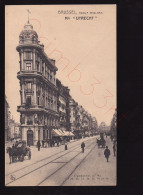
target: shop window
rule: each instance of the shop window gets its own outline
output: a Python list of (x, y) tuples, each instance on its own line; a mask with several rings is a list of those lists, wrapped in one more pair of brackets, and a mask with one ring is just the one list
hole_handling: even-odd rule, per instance
[(40, 105), (40, 99), (38, 95), (37, 100), (37, 104)]
[(46, 139), (45, 130), (43, 130), (43, 140), (45, 140)]

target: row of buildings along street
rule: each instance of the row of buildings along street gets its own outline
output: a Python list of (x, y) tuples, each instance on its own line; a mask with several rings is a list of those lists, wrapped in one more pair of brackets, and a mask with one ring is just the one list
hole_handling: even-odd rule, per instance
[[(116, 185), (116, 165), (117, 143), (117, 133), (116, 129), (117, 123), (117, 110), (115, 110), (109, 126), (103, 121), (99, 125), (97, 119), (99, 117), (97, 111), (94, 117), (88, 110), (84, 108), (85, 104), (89, 110), (87, 101), (81, 105), (78, 102), (72, 95), (72, 85), (66, 86), (63, 84), (64, 80), (57, 78), (58, 68), (55, 60), (50, 58), (45, 52), (46, 48), (40, 41), (40, 35), (33, 29), (33, 25), (29, 21), (29, 9), (28, 12), (28, 20), (19, 34), (19, 44), (14, 46), (14, 52), (18, 54), (19, 60), (17, 60), (18, 67), (16, 68), (17, 78), (14, 76), (19, 83), (19, 90), (20, 103), (17, 103), (18, 99), (15, 101), (17, 108), (13, 105), (13, 110), (18, 112), (21, 121), (16, 121), (9, 104), (7, 94), (5, 96), (5, 172), (5, 186), (79, 186), (90, 185), (95, 186), (108, 185)], [(103, 116), (103, 120), (105, 119), (106, 116)], [(104, 99), (110, 96), (105, 96)]]
[[(12, 126), (11, 128), (12, 119), (6, 119), (6, 133), (5, 138), (7, 142), (11, 138), (15, 138), (19, 137), (23, 140), (26, 141), (27, 145), (36, 145), (37, 141), (57, 139), (60, 139), (64, 137), (68, 137), (68, 139), (79, 138), (87, 136), (94, 135), (98, 133), (98, 126), (96, 118), (92, 116), (80, 105), (74, 100), (70, 94), (70, 89), (62, 84), (60, 80), (56, 79), (56, 73), (58, 69), (55, 64), (55, 60), (49, 58), (44, 51), (44, 45), (40, 44), (37, 33), (33, 30), (33, 26), (28, 22), (23, 29), (19, 36), (19, 44), (16, 49), (19, 53), (19, 64), (20, 70), (17, 74), (17, 79), (18, 77), (20, 85), (20, 89), (21, 105), (17, 106), (17, 110), (20, 114), (20, 125), (13, 122), (13, 126), (14, 130), (17, 126), (18, 133), (12, 132)], [(9, 106), (6, 100), (5, 106), (7, 111)], [(10, 118), (7, 115), (8, 112), (6, 112), (6, 118)]]

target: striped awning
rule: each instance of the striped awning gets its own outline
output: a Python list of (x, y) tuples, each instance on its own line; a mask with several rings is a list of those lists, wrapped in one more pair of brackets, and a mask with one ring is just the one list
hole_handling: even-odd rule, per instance
[(71, 132), (70, 132), (70, 136), (76, 136)]
[(63, 136), (61, 132), (57, 129), (53, 129), (52, 132), (52, 136), (59, 137), (59, 136)]

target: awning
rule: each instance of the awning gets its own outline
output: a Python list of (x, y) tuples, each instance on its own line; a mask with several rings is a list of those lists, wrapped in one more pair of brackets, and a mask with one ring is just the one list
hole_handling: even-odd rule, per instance
[(60, 132), (62, 136), (66, 136), (64, 132), (64, 131), (59, 129), (59, 133)]
[(68, 131), (63, 131), (65, 135), (66, 136), (70, 136), (70, 132)]
[(59, 136), (63, 136), (61, 132), (59, 130), (55, 129), (53, 129), (52, 132), (52, 136), (58, 137)]
[(76, 136), (71, 132), (70, 132), (70, 136)]

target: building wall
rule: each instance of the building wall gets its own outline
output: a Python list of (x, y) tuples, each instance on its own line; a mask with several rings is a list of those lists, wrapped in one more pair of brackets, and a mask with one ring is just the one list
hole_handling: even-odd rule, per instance
[(19, 44), (16, 49), (19, 53), (19, 58), (20, 70), (17, 74), (17, 76), (20, 81), (20, 88), (21, 104), (18, 108), (18, 112), (20, 112), (20, 117), (22, 136), (23, 140), (27, 141), (27, 131), (29, 136), (32, 141), (30, 143), (35, 145), (38, 140), (51, 139), (51, 133), (46, 131), (51, 131), (51, 128), (54, 128), (58, 126), (57, 100), (56, 74), (57, 68), (55, 65), (55, 60), (49, 59), (44, 51), (44, 46), (39, 43), (37, 33), (33, 30), (33, 26), (28, 23), (24, 26), (24, 30), (20, 33), (19, 40)]
[(6, 141), (10, 140), (8, 138), (9, 124), (9, 106), (7, 101), (5, 97), (5, 141)]

